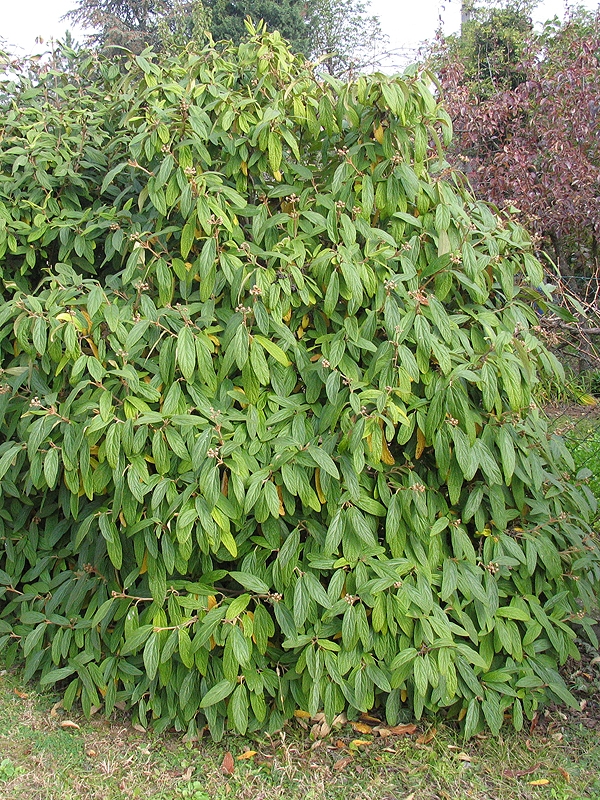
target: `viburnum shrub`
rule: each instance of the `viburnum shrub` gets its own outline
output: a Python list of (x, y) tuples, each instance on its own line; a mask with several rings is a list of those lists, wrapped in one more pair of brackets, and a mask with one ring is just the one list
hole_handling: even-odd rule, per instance
[(207, 725), (216, 740), (227, 730), (276, 729), (298, 709), (353, 716), (378, 708), (391, 725), (407, 714), (440, 713), (463, 721), (467, 736), (486, 724), (496, 733), (508, 717), (518, 730), (546, 697), (572, 702), (556, 667), (576, 655), (573, 622), (583, 623), (600, 573), (598, 551), (586, 518), (595, 502), (588, 488), (572, 476), (573, 462), (531, 401), (537, 369), (560, 369), (535, 334), (543, 274), (522, 228), (473, 199), (443, 160), (442, 140), (450, 139), (449, 118), (430, 93), (428, 74), (370, 75), (347, 85), (316, 72), (274, 34), (252, 33), (238, 48), (156, 57), (149, 51), (120, 64), (72, 54), (31, 76), (12, 65), (3, 88), (0, 229), (5, 302), (0, 312), (1, 380), (0, 640), (5, 664), (24, 661), (26, 677), (63, 688), (65, 708), (78, 700), (85, 712), (127, 706), (142, 724), (195, 732)]

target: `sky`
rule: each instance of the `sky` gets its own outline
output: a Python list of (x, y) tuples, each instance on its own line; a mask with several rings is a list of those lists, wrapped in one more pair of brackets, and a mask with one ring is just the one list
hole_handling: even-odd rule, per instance
[[(400, 51), (416, 49), (420, 43), (433, 37), (441, 19), (446, 33), (458, 31), (460, 16), (460, 0), (371, 0), (371, 12), (379, 16), (383, 30), (389, 37), (389, 47)], [(22, 52), (28, 53), (43, 49), (42, 45), (36, 43), (36, 36), (46, 41), (53, 38), (62, 38), (68, 25), (59, 18), (76, 4), (74, 0), (0, 0), (1, 19), (0, 36), (13, 48), (20, 48)], [(534, 14), (538, 21), (551, 18), (555, 15), (563, 16), (566, 0), (543, 0)], [(598, 0), (583, 0), (580, 4), (592, 8), (598, 7)]]

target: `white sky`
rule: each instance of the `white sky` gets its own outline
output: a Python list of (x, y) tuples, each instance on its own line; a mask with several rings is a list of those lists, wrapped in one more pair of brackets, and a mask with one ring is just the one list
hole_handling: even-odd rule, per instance
[[(447, 34), (459, 28), (460, 0), (371, 0), (371, 11), (380, 17), (384, 32), (390, 37), (390, 48), (413, 48), (426, 39), (433, 37), (441, 16)], [(41, 37), (46, 41), (51, 38), (63, 38), (67, 26), (65, 22), (60, 22), (60, 17), (76, 5), (76, 0), (0, 0), (0, 37), (14, 47), (22, 48), (27, 53), (41, 48), (35, 44), (36, 37)], [(535, 16), (537, 20), (545, 20), (557, 15), (562, 16), (566, 5), (565, 0), (543, 0), (536, 11)], [(582, 0), (580, 4), (592, 8), (598, 7), (598, 0)]]

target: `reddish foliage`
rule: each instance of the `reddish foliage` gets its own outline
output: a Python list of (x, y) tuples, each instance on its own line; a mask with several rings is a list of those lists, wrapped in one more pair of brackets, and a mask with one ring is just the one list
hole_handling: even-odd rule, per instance
[(503, 208), (514, 206), (526, 215), (526, 223), (557, 261), (563, 272), (590, 272), (598, 258), (597, 244), (600, 228), (600, 16), (571, 19), (543, 36), (529, 38), (517, 68), (524, 78), (515, 88), (499, 88), (488, 97), (478, 97), (476, 82), (468, 77), (467, 65), (453, 54), (447, 57), (440, 72), (447, 107), (454, 124), (456, 138), (452, 159), (466, 172), (478, 194)]

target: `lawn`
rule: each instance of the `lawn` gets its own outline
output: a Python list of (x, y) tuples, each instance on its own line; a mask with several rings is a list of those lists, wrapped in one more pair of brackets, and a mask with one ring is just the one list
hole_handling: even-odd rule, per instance
[(574, 686), (591, 709), (567, 716), (558, 708), (544, 714), (533, 728), (519, 735), (507, 731), (501, 738), (484, 735), (465, 743), (455, 729), (432, 721), (400, 731), (377, 731), (378, 723), (368, 718), (353, 727), (346, 723), (328, 733), (319, 722), (298, 719), (275, 737), (230, 737), (218, 745), (206, 740), (186, 744), (174, 733), (158, 737), (133, 729), (125, 716), (108, 721), (99, 716), (88, 722), (62, 710), (52, 694), (38, 694), (33, 686), (23, 684), (17, 672), (0, 674), (0, 800), (194, 800), (278, 800), (373, 800), (530, 800), (541, 798), (576, 800), (600, 797), (600, 723), (594, 703), (599, 677), (597, 666), (590, 657), (583, 666), (575, 669)]

